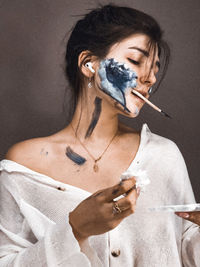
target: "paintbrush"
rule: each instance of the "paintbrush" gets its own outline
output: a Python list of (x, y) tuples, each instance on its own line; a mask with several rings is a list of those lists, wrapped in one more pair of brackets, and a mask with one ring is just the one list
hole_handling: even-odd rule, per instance
[(133, 89), (131, 92), (132, 92), (132, 94), (136, 95), (142, 99), (143, 100), (154, 109), (159, 112), (166, 117), (170, 118), (172, 117), (165, 112), (159, 108), (151, 102), (141, 94), (137, 91)]

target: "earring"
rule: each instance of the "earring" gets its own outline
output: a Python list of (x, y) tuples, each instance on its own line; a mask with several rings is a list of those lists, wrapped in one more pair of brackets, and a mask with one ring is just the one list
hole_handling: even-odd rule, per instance
[(88, 88), (92, 88), (92, 85), (91, 78), (89, 79)]

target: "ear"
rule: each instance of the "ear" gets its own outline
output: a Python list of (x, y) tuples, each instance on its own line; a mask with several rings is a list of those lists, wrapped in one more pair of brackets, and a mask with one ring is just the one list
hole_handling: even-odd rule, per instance
[(84, 50), (86, 51), (82, 51), (79, 55), (78, 60), (78, 66), (81, 72), (85, 77), (90, 78), (95, 74), (91, 72), (85, 65), (87, 62), (90, 62), (94, 65), (92, 66), (95, 71), (95, 58), (97, 57), (93, 56), (92, 56), (91, 52), (87, 50)]

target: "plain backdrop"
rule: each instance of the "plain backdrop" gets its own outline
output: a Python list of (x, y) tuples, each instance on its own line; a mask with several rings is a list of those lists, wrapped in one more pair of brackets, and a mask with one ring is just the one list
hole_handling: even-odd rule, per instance
[[(34, 137), (50, 135), (64, 127), (69, 119), (69, 105), (67, 105), (63, 113), (63, 104), (67, 84), (63, 70), (65, 50), (65, 46), (69, 31), (77, 19), (100, 3), (105, 4), (109, 1), (61, 0), (0, 0), (0, 7), (0, 102), (0, 156), (2, 160), (5, 153), (10, 146), (16, 142)], [(197, 201), (200, 201), (200, 177), (199, 173), (200, 167), (200, 128), (199, 124), (200, 104), (200, 0), (130, 0), (128, 1), (113, 1), (113, 3), (134, 7), (154, 16), (159, 22), (165, 33), (165, 38), (169, 43), (172, 53), (171, 60), (168, 72), (157, 94), (153, 96), (152, 101), (172, 116), (172, 120), (163, 117), (146, 105), (137, 119), (120, 118), (127, 124), (139, 130), (146, 121), (151, 131), (174, 141), (180, 149), (185, 159)], [(66, 96), (66, 104), (70, 95), (68, 90)], [(173, 166), (176, 168), (176, 161)]]

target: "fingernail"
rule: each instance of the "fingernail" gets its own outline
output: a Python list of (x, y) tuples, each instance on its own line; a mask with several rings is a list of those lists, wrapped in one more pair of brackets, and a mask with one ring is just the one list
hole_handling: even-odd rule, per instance
[(177, 215), (184, 218), (189, 218), (189, 214), (187, 213), (181, 213)]
[(141, 190), (139, 187), (136, 189), (137, 194), (139, 195)]

